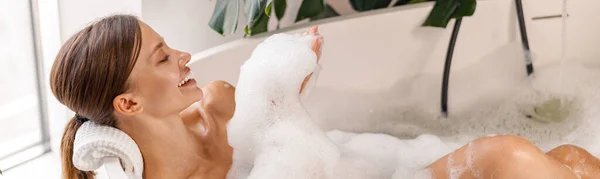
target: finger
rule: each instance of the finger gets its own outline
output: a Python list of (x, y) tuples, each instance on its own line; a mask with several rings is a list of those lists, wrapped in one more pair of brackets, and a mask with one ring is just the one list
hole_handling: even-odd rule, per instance
[(301, 33), (304, 35), (318, 35), (318, 26), (312, 26), (312, 27), (307, 30), (308, 31)]
[(308, 32), (309, 32), (309, 34), (313, 35), (317, 35), (318, 33), (318, 26), (314, 26), (310, 28)]
[(323, 39), (322, 37), (318, 37), (313, 40), (312, 49), (316, 54), (317, 56), (317, 62), (318, 62), (321, 56), (321, 52)]
[(299, 94), (302, 94), (303, 90), (308, 82), (312, 76), (313, 73), (311, 73), (307, 76), (306, 76), (301, 86), (301, 88)]

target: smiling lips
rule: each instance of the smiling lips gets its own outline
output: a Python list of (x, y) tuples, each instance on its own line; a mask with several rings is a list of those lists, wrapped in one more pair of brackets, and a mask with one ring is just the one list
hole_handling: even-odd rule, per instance
[(192, 75), (193, 76), (192, 72), (189, 72), (187, 76), (181, 81), (178, 83), (178, 87), (181, 87), (185, 85), (191, 80), (193, 80), (193, 79)]

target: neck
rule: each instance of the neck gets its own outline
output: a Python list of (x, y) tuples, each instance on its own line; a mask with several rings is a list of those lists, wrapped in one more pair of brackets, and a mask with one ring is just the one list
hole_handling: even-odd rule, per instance
[(130, 119), (120, 120), (119, 128), (128, 134), (137, 144), (141, 152), (144, 159), (144, 172), (145, 178), (185, 178), (195, 171), (197, 167), (203, 158), (199, 145), (194, 139), (192, 134), (187, 129), (178, 115), (157, 119), (150, 116), (142, 116)]
[[(196, 178), (200, 179), (207, 178), (226, 178), (226, 175), (232, 163), (232, 156), (233, 150), (228, 143), (227, 139), (226, 126), (227, 122), (231, 117), (231, 115), (220, 115), (219, 112), (203, 107), (201, 110), (200, 115), (195, 122), (190, 122), (186, 125), (190, 131), (194, 131), (195, 137), (202, 145), (202, 150), (206, 157), (207, 164), (202, 164), (194, 174), (189, 178)], [(200, 128), (203, 130), (196, 130)]]
[[(185, 121), (178, 115), (169, 117), (163, 117), (159, 119), (148, 116), (139, 117), (139, 119), (121, 120), (119, 128), (124, 131), (135, 140), (141, 151), (144, 161), (144, 178), (152, 179), (155, 178), (172, 178), (176, 179), (193, 178), (224, 178), (231, 164), (231, 153), (225, 152), (230, 148), (226, 141), (228, 139), (218, 140), (212, 135), (215, 131), (210, 131), (198, 130), (199, 127), (205, 127), (206, 122), (214, 122), (211, 116), (203, 115), (194, 121), (187, 120)], [(230, 154), (222, 157), (221, 154)], [(222, 135), (218, 135), (218, 138), (222, 138)]]

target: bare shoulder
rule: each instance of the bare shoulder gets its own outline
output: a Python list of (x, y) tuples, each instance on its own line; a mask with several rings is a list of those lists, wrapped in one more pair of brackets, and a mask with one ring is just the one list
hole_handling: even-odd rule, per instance
[(204, 94), (201, 101), (204, 111), (215, 117), (223, 119), (228, 121), (232, 117), (235, 110), (235, 87), (229, 83), (224, 81), (214, 81), (209, 83), (202, 88)]

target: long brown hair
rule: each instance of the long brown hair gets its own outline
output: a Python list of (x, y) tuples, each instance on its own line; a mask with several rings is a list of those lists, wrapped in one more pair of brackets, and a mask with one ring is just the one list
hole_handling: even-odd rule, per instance
[(66, 126), (61, 143), (61, 154), (63, 179), (93, 179), (95, 174), (91, 171), (79, 171), (73, 164), (72, 158), (73, 154), (73, 144), (77, 130), (85, 121), (89, 120), (101, 125), (116, 127), (117, 121), (113, 114), (114, 109), (112, 103), (114, 98), (123, 93), (129, 88), (127, 81), (139, 54), (141, 43), (141, 28), (137, 17), (126, 15), (113, 15), (102, 19), (86, 27), (74, 35), (64, 43), (57, 56), (51, 70), (50, 81), (52, 92), (59, 101), (77, 114), (72, 118)]

